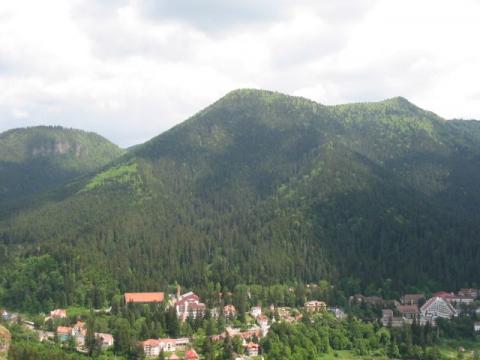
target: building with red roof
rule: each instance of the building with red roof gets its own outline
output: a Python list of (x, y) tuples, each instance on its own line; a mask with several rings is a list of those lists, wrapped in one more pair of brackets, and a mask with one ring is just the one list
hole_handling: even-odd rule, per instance
[(50, 312), (50, 317), (53, 318), (66, 318), (67, 316), (67, 311), (64, 309), (56, 309)]
[(187, 360), (199, 360), (199, 357), (197, 353), (194, 349), (189, 349), (191, 350), (186, 351), (184, 359)]
[(203, 316), (206, 310), (206, 305), (200, 302), (200, 297), (192, 292), (189, 292), (179, 297), (175, 304), (177, 315), (183, 321), (190, 317), (194, 319), (198, 316)]
[(255, 357), (253, 356), (258, 356), (259, 352), (259, 345), (255, 343), (251, 342), (246, 345), (246, 349), (248, 356)]
[(162, 292), (140, 292), (138, 293), (125, 293), (124, 296), (125, 303), (136, 303), (143, 304), (156, 303), (160, 303), (164, 301), (164, 293)]
[(435, 320), (440, 317), (441, 318), (451, 319), (453, 317), (457, 315), (455, 308), (443, 297), (436, 296), (431, 298), (421, 307), (420, 311), (422, 320), (435, 324)]

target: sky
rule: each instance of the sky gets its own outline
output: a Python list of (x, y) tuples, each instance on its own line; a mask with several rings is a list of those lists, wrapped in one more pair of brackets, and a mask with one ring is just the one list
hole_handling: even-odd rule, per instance
[(327, 105), (352, 102), (377, 101), (396, 96), (403, 96), (419, 106), (446, 118), (480, 119), (480, 20), (480, 0), (132, 0), (17, 0), (0, 2), (0, 132), (11, 128), (40, 125), (59, 125), (93, 131), (124, 147), (144, 142), (186, 119), (232, 90), (239, 88), (260, 88), (306, 97)]

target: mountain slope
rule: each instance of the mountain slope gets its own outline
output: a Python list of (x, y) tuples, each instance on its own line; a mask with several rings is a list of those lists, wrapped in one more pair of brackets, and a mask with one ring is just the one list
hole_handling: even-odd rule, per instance
[[(478, 278), (477, 264), (480, 260), (478, 191), (480, 143), (475, 131), (477, 123), (450, 122), (417, 107), (400, 97), (377, 103), (355, 104), (327, 107), (308, 100), (265, 91), (239, 90), (229, 94), (183, 123), (132, 150), (96, 175), (74, 182), (36, 209), (26, 211), (0, 223), (0, 238), (6, 252), (19, 254), (23, 258), (38, 258), (31, 266), (36, 267), (45, 260), (42, 254), (49, 254), (53, 273), (63, 274), (63, 281), (56, 286), (50, 301), (72, 303), (85, 301), (93, 289), (104, 296), (127, 289), (155, 289), (176, 281), (185, 285), (206, 286), (219, 283), (231, 288), (238, 283), (333, 280), (348, 292), (391, 283), (396, 290), (414, 286), (425, 288), (437, 286), (454, 287), (473, 284)], [(4, 302), (12, 304), (21, 301), (22, 292), (13, 292), (16, 284), (6, 284)]]
[(19, 197), (24, 197), (57, 187), (78, 176), (83, 175), (98, 169), (123, 153), (122, 150), (99, 135), (78, 130), (41, 126), (37, 127), (10, 130), (0, 134), (0, 203), (4, 201), (17, 201)]

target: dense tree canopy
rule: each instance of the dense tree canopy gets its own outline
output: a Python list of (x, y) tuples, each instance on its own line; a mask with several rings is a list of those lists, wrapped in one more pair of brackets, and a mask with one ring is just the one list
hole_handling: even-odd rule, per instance
[[(100, 303), (114, 292), (161, 289), (176, 282), (186, 286), (202, 288), (218, 283), (221, 288), (233, 289), (237, 283), (264, 284), (330, 281), (349, 291), (375, 290), (384, 287), (390, 291), (415, 287), (424, 289), (455, 288), (477, 282), (480, 253), (479, 229), (480, 125), (476, 122), (447, 121), (417, 107), (400, 97), (377, 103), (328, 107), (303, 99), (264, 91), (242, 90), (233, 92), (181, 124), (129, 152), (93, 175), (81, 178), (2, 218), (0, 229), (0, 297), (8, 304), (48, 307), (47, 304)], [(19, 304), (19, 288), (33, 288), (26, 283), (29, 276), (48, 276), (45, 287), (57, 283), (61, 292), (53, 290), (47, 298), (36, 288)]]

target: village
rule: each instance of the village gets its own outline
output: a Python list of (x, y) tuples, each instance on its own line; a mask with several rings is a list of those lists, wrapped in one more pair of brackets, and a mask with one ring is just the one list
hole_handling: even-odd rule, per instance
[[(208, 308), (198, 295), (191, 291), (181, 294), (179, 286), (177, 293), (166, 296), (164, 292), (139, 292), (123, 294), (122, 299), (125, 306), (151, 306), (159, 305), (174, 312), (180, 323), (208, 317), (214, 319), (222, 318), (227, 321), (224, 331), (209, 336), (209, 340), (213, 343), (234, 339), (241, 345), (241, 352), (238, 345), (235, 354), (235, 360), (262, 358), (261, 339), (267, 335), (272, 324), (279, 322), (294, 323), (314, 314), (329, 314), (339, 321), (344, 321), (351, 315), (349, 310), (334, 306), (329, 307), (324, 300), (308, 300), (300, 307), (276, 306), (272, 304), (266, 307), (258, 305), (248, 309), (246, 315), (250, 321), (240, 326), (234, 321), (240, 315), (234, 304), (226, 304), (221, 307)], [(406, 325), (414, 324), (435, 327), (439, 319), (450, 320), (468, 312), (473, 312), (480, 319), (480, 289), (466, 288), (455, 293), (442, 291), (434, 293), (428, 297), (423, 293), (405, 294), (399, 299), (386, 300), (379, 296), (366, 296), (359, 294), (351, 296), (348, 301), (349, 308), (366, 306), (378, 310), (377, 322), (382, 326), (392, 328), (401, 328)], [(72, 320), (67, 309), (53, 309), (44, 319), (44, 324), (63, 322), (49, 332), (45, 326), (39, 326), (25, 317), (5, 310), (1, 312), (2, 321), (6, 323), (18, 323), (36, 333), (40, 342), (53, 342), (62, 347), (70, 346), (80, 353), (88, 353), (87, 339), (90, 335), (100, 351), (107, 351), (115, 346), (115, 337), (112, 333), (95, 332), (88, 334), (86, 319), (79, 317)], [(197, 360), (202, 358), (200, 350), (195, 345), (194, 339), (185, 336), (173, 338), (147, 338), (138, 340), (137, 345), (144, 357), (151, 358)], [(475, 333), (480, 334), (480, 321), (473, 323)], [(102, 311), (107, 314), (111, 311), (111, 307)]]

